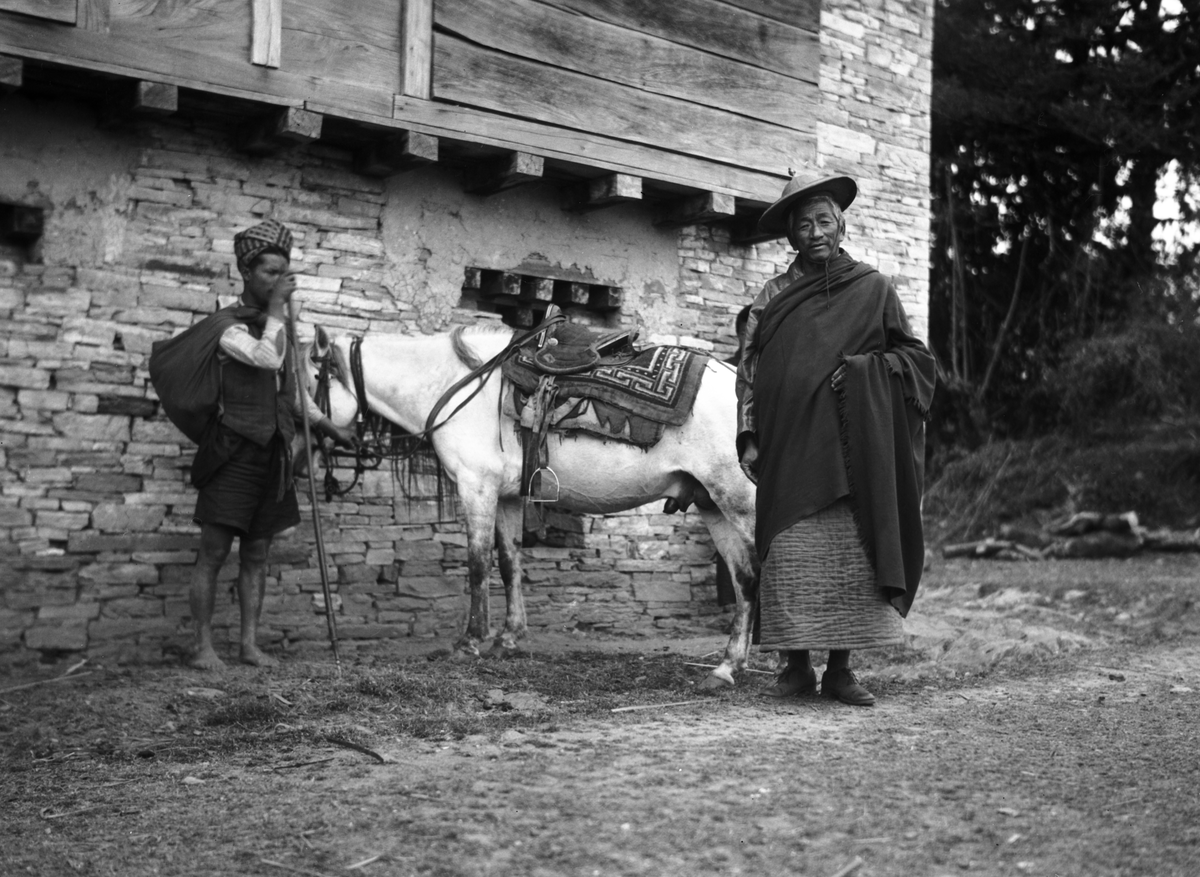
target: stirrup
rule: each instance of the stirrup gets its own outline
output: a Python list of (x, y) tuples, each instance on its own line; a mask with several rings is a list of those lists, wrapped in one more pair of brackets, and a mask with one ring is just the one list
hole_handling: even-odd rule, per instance
[[(559, 501), (560, 491), (560, 483), (557, 475), (549, 465), (537, 468), (530, 478), (528, 488), (528, 497), (531, 502), (538, 503), (554, 503)], [(544, 472), (553, 477), (553, 496), (548, 496), (548, 490), (544, 489), (544, 478), (540, 477)]]

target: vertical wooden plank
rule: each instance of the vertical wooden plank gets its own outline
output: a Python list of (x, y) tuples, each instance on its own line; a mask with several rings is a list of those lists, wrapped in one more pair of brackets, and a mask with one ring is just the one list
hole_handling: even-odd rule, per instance
[(110, 32), (111, 0), (78, 0), (77, 9), (77, 26), (83, 29), (100, 33), (106, 33)]
[(274, 68), (279, 68), (281, 61), (282, 29), (282, 0), (252, 0), (251, 62), (257, 65)]
[(431, 96), (433, 28), (433, 0), (402, 0), (400, 94), (428, 100)]

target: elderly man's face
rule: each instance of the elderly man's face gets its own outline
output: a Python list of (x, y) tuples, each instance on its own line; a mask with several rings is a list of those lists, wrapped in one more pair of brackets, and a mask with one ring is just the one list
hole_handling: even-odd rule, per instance
[(828, 200), (819, 199), (803, 203), (791, 213), (791, 238), (803, 259), (814, 262), (825, 262), (837, 254), (845, 229)]

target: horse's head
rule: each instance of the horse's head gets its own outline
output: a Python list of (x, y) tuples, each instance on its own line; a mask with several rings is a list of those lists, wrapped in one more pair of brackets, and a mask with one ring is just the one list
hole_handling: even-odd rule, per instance
[(300, 378), (305, 389), (318, 403), (336, 425), (347, 426), (354, 421), (357, 410), (357, 404), (350, 372), (343, 349), (346, 345), (339, 343), (342, 339), (332, 338), (321, 325), (316, 325), (313, 339), (300, 344), (302, 374)]

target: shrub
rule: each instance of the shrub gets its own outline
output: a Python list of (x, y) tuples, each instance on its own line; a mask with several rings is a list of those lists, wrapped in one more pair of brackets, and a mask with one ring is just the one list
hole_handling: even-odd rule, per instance
[(1048, 376), (1046, 383), (1048, 395), (1057, 402), (1061, 424), (1077, 432), (1093, 431), (1100, 424), (1130, 426), (1136, 423), (1171, 416), (1189, 416), (1200, 414), (1200, 329), (1192, 325), (1174, 326), (1162, 321), (1138, 321), (1117, 332), (1094, 336), (1071, 346), (1059, 367)]

